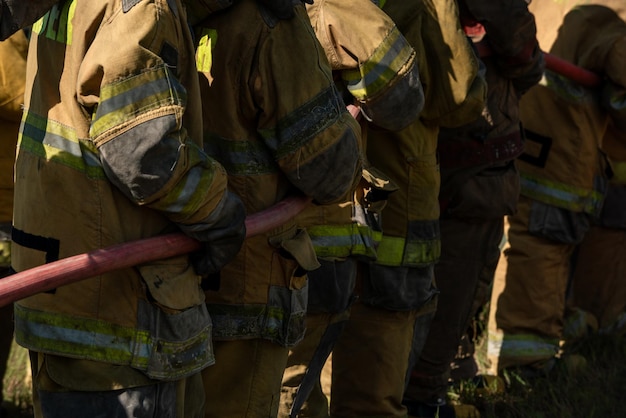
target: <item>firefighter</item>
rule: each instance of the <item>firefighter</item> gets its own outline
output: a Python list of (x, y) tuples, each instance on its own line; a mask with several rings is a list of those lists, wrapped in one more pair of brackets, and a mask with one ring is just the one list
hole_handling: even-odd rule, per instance
[[(544, 68), (543, 54), (538, 46), (534, 19), (524, 0), (505, 0), (487, 3), (480, 1), (467, 0), (459, 2), (463, 27), (476, 48), (485, 67), (488, 95), (483, 112), (475, 121), (457, 128), (441, 128), (438, 147), (441, 171), (441, 189), (439, 195), (441, 213), (442, 255), (435, 267), (436, 284), (440, 291), (437, 308), (426, 342), (418, 362), (414, 367), (406, 394), (406, 402), (412, 406), (417, 416), (434, 416), (435, 410), (452, 409), (445, 404), (452, 363), (463, 335), (475, 313), (490, 297), (490, 285), (499, 258), (504, 229), (504, 216), (515, 213), (519, 190), (519, 176), (513, 161), (523, 150), (518, 104), (522, 95), (541, 78)], [(478, 368), (472, 363), (463, 377), (472, 378)]]
[(402, 403), (407, 371), (421, 349), (436, 305), (437, 290), (434, 281), (434, 266), (440, 254), (438, 193), (440, 183), (436, 151), (439, 127), (461, 125), (478, 117), (485, 100), (485, 83), (478, 73), (478, 61), (460, 28), (456, 3), (452, 1), (412, 1), (389, 0), (380, 3), (384, 12), (389, 15), (414, 49), (425, 96), (424, 107), (418, 119), (402, 130), (394, 131), (371, 124), (366, 125), (368, 161), (387, 176), (398, 189), (389, 195), (384, 208), (376, 215), (382, 228), (382, 237), (376, 252), (377, 260), (361, 263), (362, 272), (356, 286), (358, 298), (351, 308), (350, 317), (333, 351), (330, 416), (337, 417), (368, 416), (405, 417), (408, 411)]
[[(354, 289), (357, 273), (357, 260), (374, 260), (376, 244), (380, 237), (380, 229), (368, 214), (373, 207), (384, 205), (384, 195), (392, 192), (393, 186), (379, 170), (366, 164), (356, 204), (352, 193), (346, 195), (341, 203), (333, 205), (313, 205), (298, 216), (298, 222), (309, 231), (321, 267), (309, 273), (309, 289), (305, 339), (290, 350), (287, 367), (284, 373), (279, 417), (288, 417), (295, 403), (298, 408), (305, 391), (312, 390), (310, 399), (303, 407), (300, 416), (328, 416), (328, 401), (322, 390), (319, 377), (322, 367), (349, 315), (349, 307), (354, 300)], [(316, 35), (330, 63), (346, 102), (360, 110), (356, 117), (363, 123), (373, 123), (391, 130), (403, 129), (415, 120), (422, 108), (424, 97), (418, 71), (417, 55), (391, 19), (370, 0), (318, 0), (306, 8)], [(352, 19), (354, 10), (359, 10), (359, 19)]]
[[(23, 31), (19, 31), (0, 43), (0, 278), (8, 276), (11, 272), (11, 227), (13, 207), (13, 166), (15, 159), (15, 153), (20, 121), (21, 120), (25, 86), (26, 59), (28, 46), (27, 34)], [(3, 392), (3, 380), (13, 340), (13, 304), (8, 304), (0, 309), (0, 396)], [(0, 417), (4, 416), (1, 407)]]
[[(626, 24), (611, 8), (599, 5), (583, 5), (572, 8), (564, 17), (552, 13), (552, 21), (563, 20), (553, 44), (547, 46), (542, 30), (538, 28), (539, 43), (552, 54), (583, 68), (604, 75), (603, 85), (596, 87), (585, 86), (549, 70), (541, 83), (530, 90), (521, 101), (521, 117), (526, 133), (525, 151), (517, 160), (521, 178), (521, 195), (517, 214), (509, 218), (509, 248), (506, 253), (507, 267), (504, 290), (498, 298), (495, 315), (496, 325), (501, 333), (490, 334), (490, 352), (497, 355), (498, 369), (502, 372), (513, 369), (525, 376), (531, 377), (547, 373), (554, 367), (563, 334), (566, 293), (575, 251), (601, 213), (607, 190), (606, 161), (599, 148), (611, 118), (623, 118), (623, 90), (626, 83), (624, 68)], [(545, 18), (551, 7), (549, 2), (537, 2), (534, 13)]]
[(58, 3), (33, 25), (27, 71), (24, 114), (18, 140), (12, 244), (12, 267), (19, 272), (53, 261), (119, 243), (179, 231), (210, 245), (192, 257), (185, 255), (104, 274), (20, 300), (15, 305), (16, 341), (31, 352), (35, 416), (56, 417), (96, 416), (119, 417), (202, 417), (204, 405), (200, 371), (214, 362), (211, 341), (211, 323), (201, 287), (201, 276), (216, 272), (237, 253), (245, 235), (244, 208), (241, 200), (227, 190), (227, 177), (223, 167), (203, 151), (200, 92), (194, 60), (194, 47), (183, 4), (172, 0), (91, 2), (79, 0)]
[[(296, 5), (292, 19), (281, 19), (281, 14), (251, 0), (239, 0), (229, 8), (194, 25), (198, 40), (197, 65), (201, 76), (206, 150), (225, 165), (232, 190), (241, 196), (248, 214), (256, 213), (293, 194), (303, 194), (312, 198), (313, 204), (331, 207), (353, 192), (361, 176), (361, 157), (359, 125), (350, 114), (335, 85), (328, 62), (316, 39), (303, 4)], [(282, 377), (290, 349), (304, 337), (308, 290), (307, 272), (320, 267), (310, 236), (297, 219), (292, 218), (279, 227), (263, 235), (246, 239), (240, 252), (212, 281), (212, 288), (207, 288), (206, 301), (212, 318), (216, 364), (203, 372), (207, 401), (206, 417), (276, 416), (278, 412)]]

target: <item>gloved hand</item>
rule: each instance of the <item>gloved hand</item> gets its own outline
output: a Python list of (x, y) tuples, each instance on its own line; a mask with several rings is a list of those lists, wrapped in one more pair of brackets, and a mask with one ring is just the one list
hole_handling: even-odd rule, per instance
[[(246, 215), (244, 206), (240, 198), (235, 194), (227, 191), (217, 207), (203, 223), (191, 225), (179, 225), (184, 233), (202, 243), (202, 249), (190, 254), (190, 260), (195, 272), (205, 280), (211, 278), (215, 279), (222, 267), (232, 260), (239, 251), (245, 237), (246, 232), (244, 220)], [(214, 285), (209, 287), (214, 289)]]
[(289, 19), (293, 18), (295, 14), (293, 9), (295, 2), (301, 1), (309, 4), (313, 4), (313, 0), (258, 0), (262, 5), (273, 13), (277, 18), (282, 19)]

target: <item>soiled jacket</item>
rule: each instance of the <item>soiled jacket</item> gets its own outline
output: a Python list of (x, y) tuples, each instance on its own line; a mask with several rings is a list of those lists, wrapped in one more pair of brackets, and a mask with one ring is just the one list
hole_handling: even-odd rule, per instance
[(5, 41), (0, 42), (0, 223), (11, 223), (13, 210), (13, 167), (15, 159), (15, 152), (24, 99), (27, 48), (28, 50), (28, 41), (24, 32), (20, 31)]
[(486, 90), (484, 81), (478, 74), (478, 61), (460, 27), (457, 7), (455, 1), (387, 0), (382, 8), (392, 19), (417, 53), (418, 68), (425, 95), (425, 104), (419, 118), (405, 129), (395, 132), (369, 125), (367, 156), (372, 165), (384, 172), (399, 188), (389, 196), (388, 202), (382, 213), (383, 238), (378, 250), (378, 264), (393, 267), (422, 267), (431, 265), (438, 259), (440, 252), (438, 195), (440, 182), (437, 158), (437, 139), (440, 126), (457, 127), (478, 118), (484, 103)]
[[(168, 0), (113, 0), (98, 2), (77, 0), (59, 3), (33, 26), (24, 113), (18, 144), (12, 263), (17, 272), (50, 262), (116, 244), (178, 231), (178, 227), (209, 228), (222, 214), (216, 211), (225, 194), (227, 178), (223, 168), (203, 151), (201, 109), (197, 72), (194, 66), (194, 46), (181, 2)], [(186, 255), (131, 268), (110, 272), (18, 301), (15, 312), (16, 338), (21, 345), (38, 352), (131, 368), (152, 379), (174, 380), (197, 372), (214, 362), (210, 337), (211, 325), (199, 280)], [(79, 390), (93, 390), (93, 381), (83, 381)], [(108, 383), (117, 387), (130, 383), (110, 378)]]
[[(295, 6), (296, 17), (280, 21), (253, 0), (240, 0), (231, 7), (202, 21), (196, 29), (198, 42), (197, 64), (201, 77), (206, 150), (223, 163), (228, 173), (229, 187), (241, 197), (249, 215), (263, 210), (294, 194), (305, 194), (319, 204), (329, 204), (340, 201), (354, 188), (361, 175), (361, 165), (358, 124), (348, 112), (335, 86), (329, 65), (316, 38), (303, 5)], [(247, 239), (237, 257), (222, 270), (219, 290), (206, 292), (207, 302), (214, 324), (214, 338), (219, 339), (263, 338), (284, 346), (290, 346), (302, 339), (307, 301), (307, 271), (319, 267), (309, 236), (292, 219), (274, 231)]]
[[(344, 95), (346, 102), (358, 106), (363, 116), (363, 123), (373, 123), (391, 130), (401, 130), (416, 119), (423, 107), (424, 98), (418, 72), (417, 55), (406, 39), (400, 32), (394, 22), (370, 0), (321, 0), (306, 6), (309, 18), (341, 89), (349, 93)], [(307, 228), (319, 257), (333, 259), (342, 259), (351, 255), (375, 258), (376, 241), (380, 239), (379, 231), (370, 230), (363, 216), (359, 223), (353, 213), (366, 205), (362, 200), (356, 208), (352, 205), (353, 193), (350, 193), (341, 204), (323, 206), (313, 205), (301, 213), (298, 218), (300, 223)], [(393, 188), (371, 167), (366, 164), (364, 177), (367, 187), (389, 189)], [(359, 9), (359, 19), (352, 19), (353, 12)], [(363, 146), (366, 149), (366, 137), (362, 136)]]
[[(522, 178), (522, 193), (538, 201), (567, 210), (597, 215), (601, 207), (606, 185), (605, 168), (599, 150), (610, 117), (621, 120), (626, 109), (624, 97), (626, 78), (623, 69), (626, 64), (626, 24), (612, 9), (597, 5), (586, 5), (573, 8), (564, 18), (557, 37), (549, 52), (578, 66), (605, 75), (607, 79), (604, 85), (597, 88), (584, 87), (560, 74), (548, 71), (540, 84), (529, 91), (521, 101), (521, 115), (527, 134), (525, 152), (520, 157), (518, 164)], [(538, 15), (542, 11), (536, 8)]]

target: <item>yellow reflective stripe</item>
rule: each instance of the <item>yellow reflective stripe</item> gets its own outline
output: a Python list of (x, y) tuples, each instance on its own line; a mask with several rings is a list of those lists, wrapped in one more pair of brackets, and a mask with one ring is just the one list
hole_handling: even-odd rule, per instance
[(312, 242), (317, 256), (321, 258), (328, 257), (344, 258), (353, 255), (359, 255), (368, 257), (374, 259), (376, 258), (376, 247), (382, 238), (382, 233), (376, 231), (372, 231), (368, 226), (355, 224), (333, 225), (318, 225), (306, 228)]
[(73, 30), (73, 26), (72, 22), (75, 14), (76, 0), (64, 2), (60, 10), (59, 5), (54, 5), (45, 15), (32, 25), (32, 32), (40, 36), (44, 36), (49, 39), (69, 45), (72, 43)]
[(16, 339), (21, 345), (34, 350), (63, 355), (67, 355), (118, 364), (132, 364), (143, 368), (147, 366), (151, 353), (150, 336), (148, 332), (115, 325), (106, 322), (88, 318), (74, 318), (62, 315), (27, 309), (16, 303), (15, 309)]
[(615, 183), (626, 184), (626, 162), (622, 161), (616, 161), (609, 158), (610, 166), (613, 173), (613, 176), (610, 180)]
[(84, 173), (91, 178), (104, 179), (105, 175), (100, 162), (97, 150), (90, 141), (80, 141), (77, 137), (75, 130), (65, 125), (27, 111), (22, 117), (22, 129), (18, 138), (18, 147), (22, 150), (29, 152), (45, 160), (64, 165)]
[(405, 240), (404, 238), (386, 236), (384, 235), (377, 249), (377, 264), (392, 266), (401, 266), (404, 254)]
[(377, 264), (391, 266), (419, 267), (435, 263), (440, 258), (441, 252), (441, 243), (439, 239), (419, 241), (411, 241), (407, 242), (405, 238), (388, 236), (384, 235), (377, 249)]
[(508, 358), (524, 357), (539, 358), (552, 358), (559, 350), (559, 339), (544, 338), (531, 334), (523, 334), (507, 335), (505, 334), (502, 339), (502, 344), (500, 348), (500, 356)]
[[(219, 164), (209, 157), (194, 143), (186, 144), (187, 151), (188, 166), (192, 167), (181, 181), (177, 182), (172, 189), (157, 202), (151, 204), (151, 208), (172, 214), (172, 219), (185, 218), (197, 212), (205, 203), (207, 191), (211, 189), (214, 179), (216, 170), (220, 170)], [(206, 169), (211, 166), (211, 169)]]
[(104, 86), (101, 90), (100, 101), (90, 128), (90, 135), (93, 139), (114, 128), (135, 123), (138, 117), (154, 110), (171, 108), (163, 112), (169, 114), (175, 114), (180, 111), (175, 109), (185, 107), (187, 93), (185, 89), (171, 72), (164, 63), (141, 73)]
[(585, 189), (527, 174), (521, 173), (520, 177), (521, 189), (521, 194), (536, 200), (558, 207), (577, 212), (583, 212), (593, 214), (597, 214), (602, 206), (603, 196), (599, 191)]
[(360, 66), (358, 70), (350, 70), (342, 72), (342, 77), (347, 84), (348, 89), (353, 96), (362, 100), (374, 96), (391, 83), (399, 74), (402, 69), (414, 54), (413, 50), (395, 25), (381, 44), (367, 60)]
[(214, 29), (203, 28), (196, 51), (196, 65), (199, 72), (210, 73), (212, 66), (212, 52), (216, 45), (218, 35), (216, 30)]

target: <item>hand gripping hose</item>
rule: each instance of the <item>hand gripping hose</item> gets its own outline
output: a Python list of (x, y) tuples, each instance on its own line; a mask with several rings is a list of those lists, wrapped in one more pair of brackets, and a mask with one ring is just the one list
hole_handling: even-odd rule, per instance
[[(0, 306), (4, 306), (23, 298), (108, 272), (192, 252), (200, 248), (199, 242), (181, 233), (175, 233), (119, 244), (66, 258), (17, 273), (0, 280)], [(270, 208), (247, 217), (245, 221), (247, 237), (258, 235), (281, 225), (287, 220), (302, 211), (311, 200), (305, 197), (292, 197), (284, 200)]]

